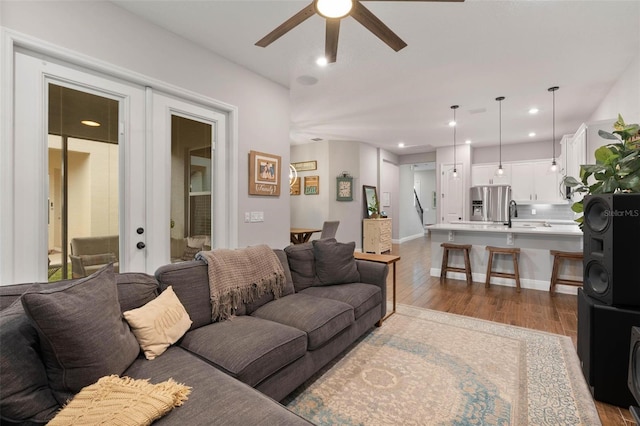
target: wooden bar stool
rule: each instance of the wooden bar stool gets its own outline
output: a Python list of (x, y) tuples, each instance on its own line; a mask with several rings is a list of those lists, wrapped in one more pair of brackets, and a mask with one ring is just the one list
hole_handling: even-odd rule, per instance
[(555, 289), (557, 284), (561, 284), (581, 287), (584, 281), (559, 278), (559, 270), (563, 261), (566, 260), (578, 260), (582, 262), (583, 258), (583, 252), (568, 252), (555, 250), (551, 250), (550, 253), (554, 258), (549, 290), (552, 295), (555, 294)]
[[(461, 244), (441, 243), (441, 247), (443, 248), (443, 253), (441, 271), (440, 279), (441, 283), (446, 279), (446, 274), (448, 271), (457, 272), (464, 272), (466, 276), (466, 281), (468, 285), (472, 284), (471, 268), (470, 264), (469, 251), (472, 246), (468, 244)], [(449, 250), (462, 250), (464, 254), (465, 267), (463, 268), (449, 266), (448, 263)]]
[[(518, 263), (518, 256), (520, 252), (520, 248), (506, 248), (502, 247), (486, 246), (486, 250), (489, 250), (489, 255), (486, 276), (485, 287), (490, 288), (490, 279), (492, 276), (496, 277), (509, 278), (514, 279), (516, 283), (516, 289), (519, 293), (521, 289), (520, 283)], [(493, 258), (495, 254), (500, 254), (511, 255), (513, 260), (514, 272), (512, 273), (492, 271)]]

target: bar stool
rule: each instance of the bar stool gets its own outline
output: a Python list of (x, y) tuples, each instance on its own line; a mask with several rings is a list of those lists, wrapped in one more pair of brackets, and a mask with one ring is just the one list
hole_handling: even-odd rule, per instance
[[(443, 253), (440, 280), (442, 283), (446, 278), (446, 274), (448, 271), (457, 272), (464, 272), (466, 276), (466, 281), (468, 285), (472, 284), (471, 268), (470, 266), (469, 251), (472, 246), (468, 244), (461, 244), (441, 243), (441, 247), (443, 248)], [(463, 250), (464, 255), (465, 268), (454, 267), (448, 265), (448, 258), (450, 250)]]
[(555, 288), (557, 284), (561, 284), (581, 287), (584, 281), (559, 278), (559, 270), (563, 261), (568, 260), (576, 260), (583, 261), (583, 252), (568, 252), (555, 250), (551, 250), (550, 253), (554, 258), (549, 290), (552, 295), (555, 294)]
[[(490, 288), (490, 279), (492, 276), (496, 277), (509, 278), (514, 279), (516, 283), (516, 289), (519, 293), (521, 289), (520, 283), (518, 263), (518, 256), (520, 252), (520, 248), (506, 248), (502, 247), (486, 246), (486, 250), (489, 250), (489, 255), (486, 275), (485, 288)], [(495, 254), (500, 254), (511, 255), (512, 257), (514, 269), (514, 273), (498, 272), (492, 270), (493, 258)]]

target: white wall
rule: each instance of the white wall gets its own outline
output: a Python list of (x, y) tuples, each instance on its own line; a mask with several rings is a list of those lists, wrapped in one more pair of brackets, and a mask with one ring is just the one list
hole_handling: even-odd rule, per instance
[[(265, 243), (275, 247), (285, 247), (289, 241), (289, 197), (285, 182), (280, 197), (266, 197), (248, 196), (248, 152), (252, 149), (281, 156), (283, 165), (289, 165), (289, 93), (287, 89), (169, 32), (138, 18), (109, 2), (78, 2), (48, 1), (10, 2), (2, 1), (0, 5), (0, 26), (98, 60), (199, 94), (237, 107), (239, 111), (238, 124), (238, 246)], [(243, 223), (244, 211), (264, 211), (264, 223)]]
[[(549, 141), (535, 142), (512, 144), (502, 146), (502, 162), (533, 160), (538, 159), (550, 159), (553, 155), (553, 147), (550, 140)], [(490, 146), (488, 147), (472, 147), (472, 164), (493, 163), (498, 163), (500, 157), (499, 146)], [(561, 146), (558, 140), (555, 149), (556, 159), (561, 155)]]
[(597, 109), (594, 112), (588, 121), (596, 121), (608, 119), (612, 117), (617, 117), (620, 113), (627, 123), (636, 123), (640, 122), (640, 53), (629, 65), (625, 72), (624, 72), (612, 87)]

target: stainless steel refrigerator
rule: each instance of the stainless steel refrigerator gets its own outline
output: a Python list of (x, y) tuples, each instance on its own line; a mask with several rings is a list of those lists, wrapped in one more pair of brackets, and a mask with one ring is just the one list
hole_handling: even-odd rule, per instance
[(511, 199), (511, 185), (483, 185), (470, 187), (471, 213), (470, 217), (472, 221), (497, 222), (507, 223), (509, 216), (509, 203)]

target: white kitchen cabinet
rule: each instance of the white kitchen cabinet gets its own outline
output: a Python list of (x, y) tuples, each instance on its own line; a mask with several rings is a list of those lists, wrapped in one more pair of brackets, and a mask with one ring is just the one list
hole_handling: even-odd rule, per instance
[(559, 170), (554, 172), (550, 170), (551, 159), (529, 162), (515, 163), (511, 164), (511, 175), (512, 199), (519, 203), (528, 204), (535, 203), (539, 204), (560, 203), (564, 203), (559, 186), (561, 182)]
[(494, 185), (503, 184), (507, 185), (511, 184), (511, 164), (503, 164), (504, 173), (501, 175), (496, 175), (496, 171), (499, 165), (497, 164), (490, 164), (472, 165), (472, 186), (487, 185)]
[(582, 124), (575, 134), (567, 138), (563, 138), (562, 145), (562, 149), (564, 164), (564, 176), (571, 176), (579, 180), (580, 178), (580, 166), (586, 163), (586, 150), (587, 140), (586, 142), (587, 129), (585, 124)]

